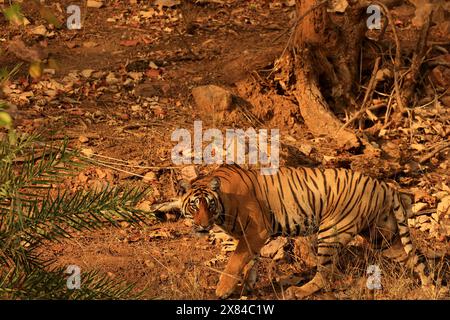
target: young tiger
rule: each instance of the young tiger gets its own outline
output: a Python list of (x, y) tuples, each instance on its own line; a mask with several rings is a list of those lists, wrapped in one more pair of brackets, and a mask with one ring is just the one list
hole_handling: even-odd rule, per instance
[(425, 273), (425, 265), (415, 253), (415, 248), (411, 240), (407, 220), (411, 207), (411, 200), (409, 196), (393, 189), (385, 183), (353, 171), (343, 169), (281, 168), (273, 175), (261, 175), (259, 170), (246, 170), (236, 165), (225, 165), (220, 167), (211, 174), (194, 182), (192, 186), (184, 182), (180, 184), (182, 195), (180, 200), (182, 214), (193, 219), (195, 231), (207, 231), (215, 224), (239, 241), (237, 247), (220, 278), (215, 294), (220, 298), (226, 298), (232, 294), (241, 278), (244, 269), (251, 268), (253, 258), (258, 255), (266, 240), (275, 235), (294, 236), (304, 236), (316, 233), (318, 238), (317, 271), (312, 280), (300, 287), (293, 286), (288, 289), (287, 296), (293, 298), (303, 298), (325, 287), (328, 274), (331, 270), (333, 258), (341, 248), (350, 242), (356, 235), (360, 234), (375, 243), (383, 242), (392, 244), (391, 248), (400, 248), (401, 254), (394, 258), (398, 261), (407, 264), (419, 275), (423, 285), (430, 285), (430, 279)]

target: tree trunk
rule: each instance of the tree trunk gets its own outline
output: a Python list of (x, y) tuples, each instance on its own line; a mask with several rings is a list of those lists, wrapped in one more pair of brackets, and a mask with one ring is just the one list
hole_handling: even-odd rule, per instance
[(312, 0), (297, 0), (297, 24), (288, 55), (292, 55), (291, 61), (295, 61), (293, 71), (296, 81), (294, 93), (299, 103), (302, 116), (307, 126), (315, 136), (329, 136), (336, 140), (339, 146), (345, 149), (355, 148), (360, 145), (359, 140), (353, 132), (342, 128), (343, 124), (335, 115), (330, 107), (330, 104), (336, 108), (345, 108), (354, 103), (352, 88), (356, 79), (360, 49), (366, 28), (363, 9), (356, 3), (350, 6), (337, 24), (331, 19), (327, 9), (327, 4), (322, 1)]

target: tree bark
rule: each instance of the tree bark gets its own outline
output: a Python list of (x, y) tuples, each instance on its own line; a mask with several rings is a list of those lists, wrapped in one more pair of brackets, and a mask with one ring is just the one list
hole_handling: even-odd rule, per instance
[(327, 11), (327, 4), (314, 0), (297, 0), (297, 17), (303, 17), (297, 23), (292, 43), (288, 54), (293, 54), (294, 72), (296, 82), (294, 92), (300, 106), (300, 111), (308, 127), (315, 136), (328, 136), (336, 140), (340, 147), (347, 149), (359, 147), (360, 143), (355, 134), (347, 129), (341, 130), (343, 123), (334, 115), (329, 103), (337, 107), (347, 107), (353, 103), (352, 89), (357, 74), (360, 49), (365, 32), (365, 21), (362, 8), (356, 4), (347, 8), (345, 15), (341, 20), (339, 24), (335, 24)]

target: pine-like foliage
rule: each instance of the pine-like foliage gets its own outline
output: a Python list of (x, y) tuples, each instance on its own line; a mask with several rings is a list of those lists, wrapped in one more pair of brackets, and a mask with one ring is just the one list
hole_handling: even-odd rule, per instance
[(0, 299), (115, 299), (130, 298), (133, 287), (110, 279), (96, 272), (81, 273), (81, 289), (68, 290), (66, 283), (68, 275), (60, 268), (52, 268), (52, 261), (46, 261), (39, 256), (43, 245), (59, 239), (70, 237), (71, 231), (78, 230), (95, 229), (108, 224), (117, 226), (119, 221), (125, 220), (131, 223), (145, 222), (145, 213), (134, 208), (146, 193), (146, 189), (138, 188), (108, 187), (98, 190), (80, 190), (72, 193), (58, 188), (65, 179), (76, 172), (80, 166), (76, 152), (67, 151), (65, 141), (57, 147), (41, 144), (37, 136), (18, 136), (9, 132), (0, 142)]

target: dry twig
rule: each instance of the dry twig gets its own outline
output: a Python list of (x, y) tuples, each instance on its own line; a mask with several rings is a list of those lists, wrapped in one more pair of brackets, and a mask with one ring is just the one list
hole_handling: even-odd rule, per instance
[(379, 68), (380, 58), (379, 56), (375, 61), (374, 67), (372, 73), (362, 104), (360, 110), (350, 119), (337, 131), (339, 132), (344, 129), (354, 121), (358, 119), (361, 115), (369, 111), (369, 110), (373, 110), (381, 107), (383, 105), (379, 105), (370, 107), (366, 107), (367, 103), (372, 96), (377, 83), (378, 82), (376, 78), (377, 73)]
[(431, 23), (431, 19), (432, 11), (426, 21), (422, 27), (417, 43), (415, 51), (413, 55), (412, 60), (411, 66), (409, 71), (405, 78), (402, 88), (402, 102), (404, 105), (408, 105), (413, 95), (417, 80), (420, 73), (420, 68), (425, 58), (427, 51), (425, 50), (429, 31)]
[(397, 103), (401, 112), (405, 110), (401, 97), (400, 91), (398, 70), (400, 69), (402, 64), (401, 61), (401, 48), (394, 21), (390, 11), (389, 10), (386, 5), (378, 1), (373, 4), (379, 5), (383, 10), (388, 19), (389, 23), (391, 26), (396, 46), (395, 50), (394, 69), (394, 84)]
[(450, 147), (450, 141), (446, 141), (446, 142), (437, 145), (434, 150), (433, 150), (424, 156), (419, 159), (419, 163), (422, 164), (424, 163), (440, 152), (449, 147)]

